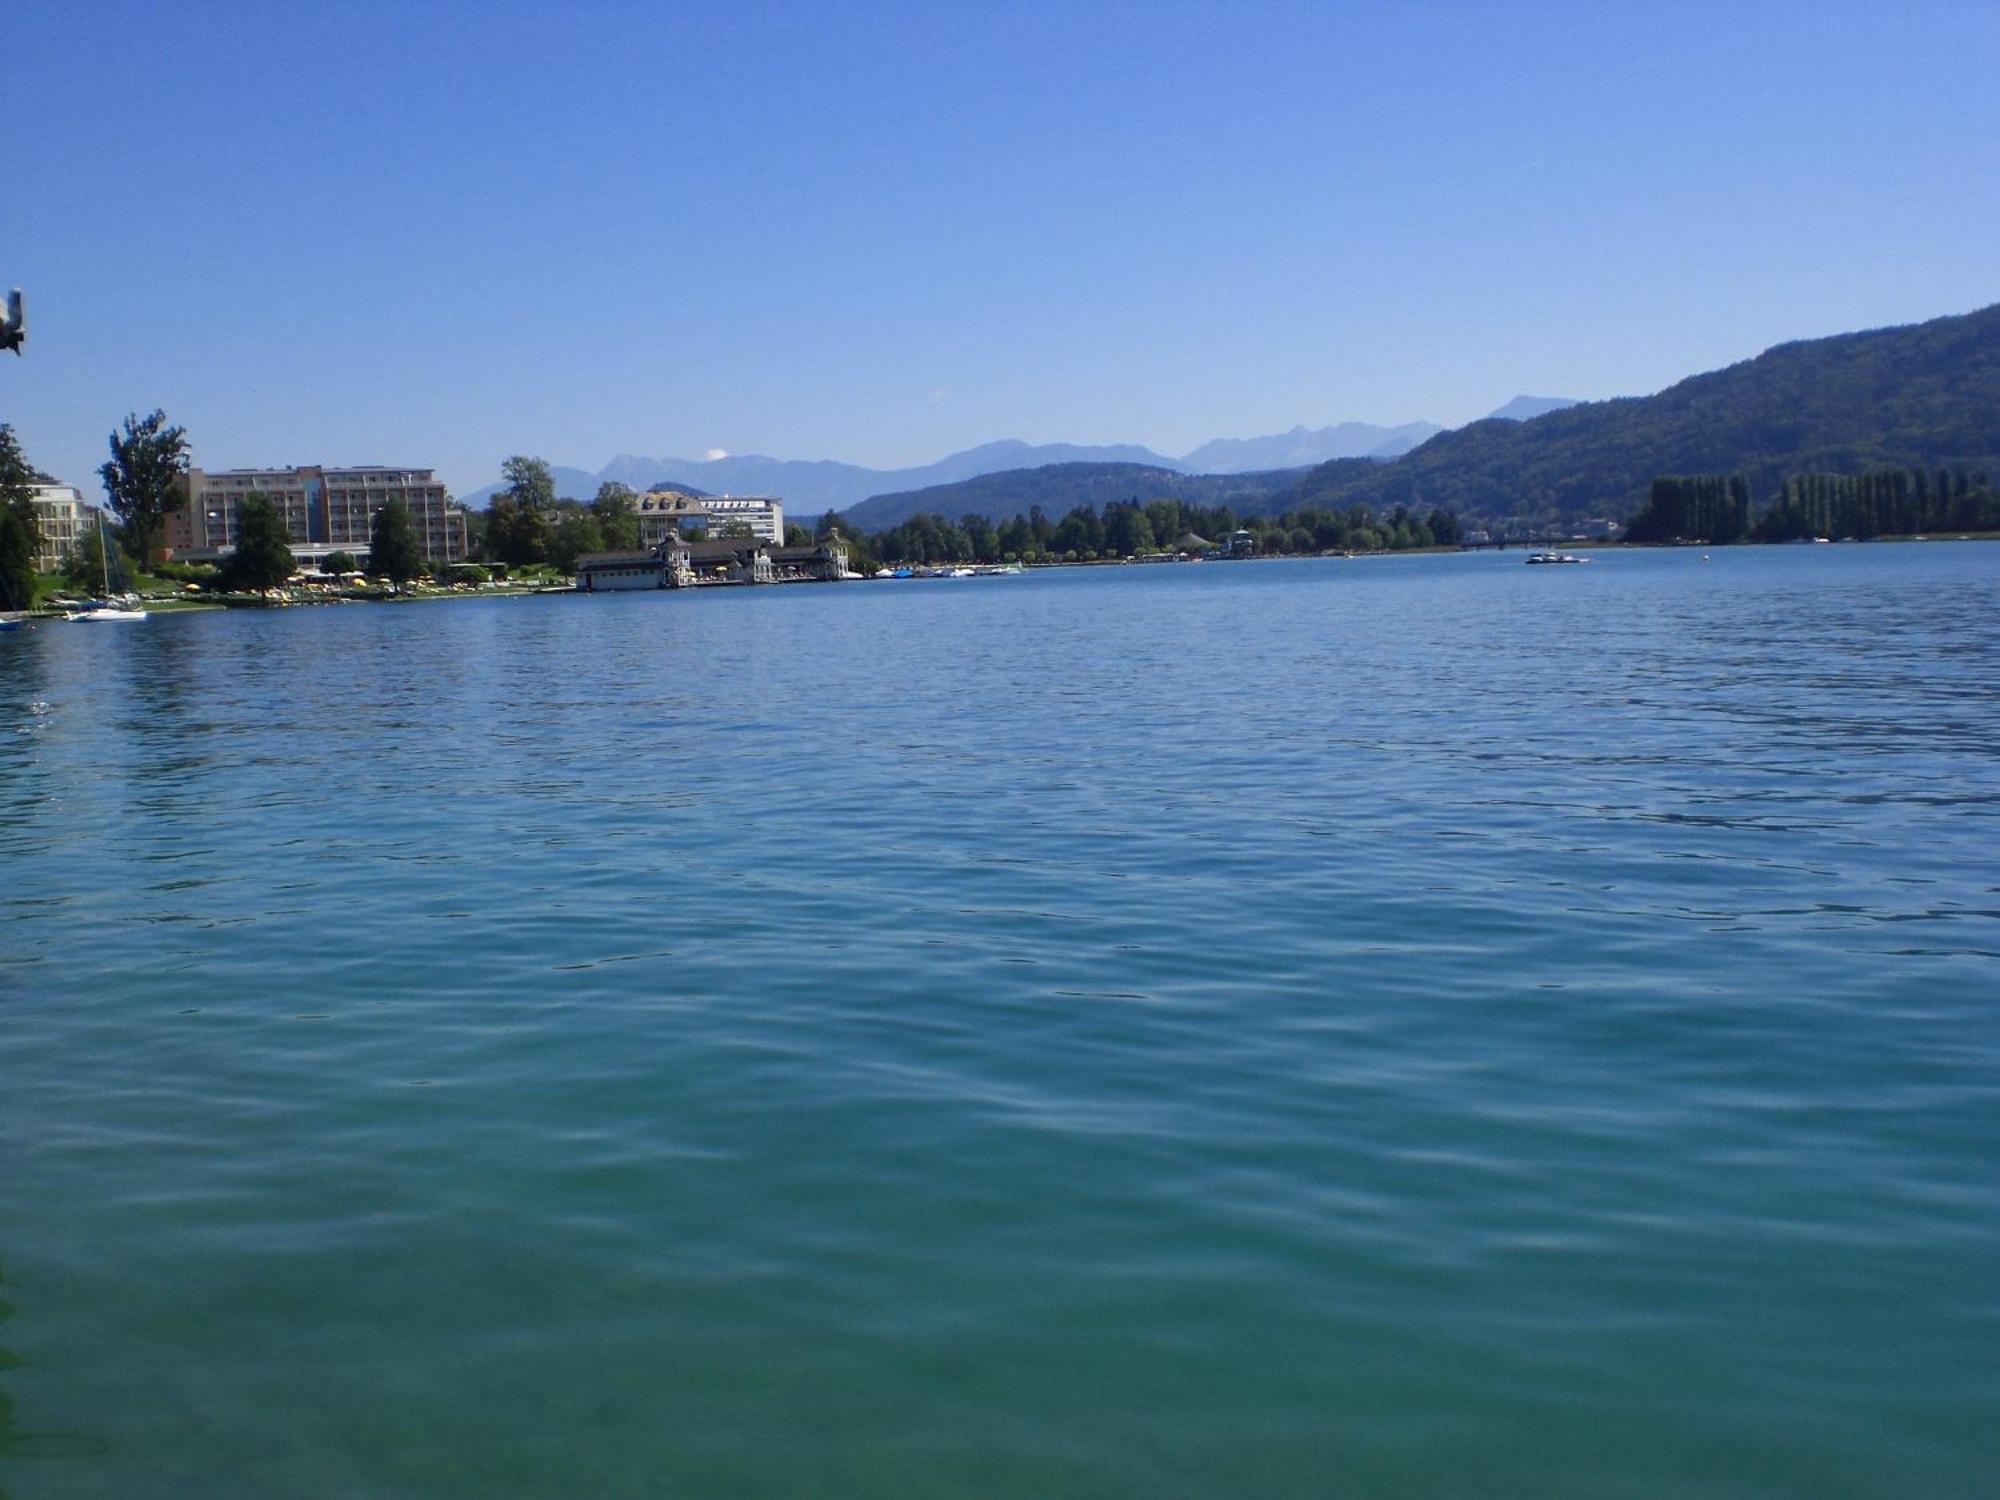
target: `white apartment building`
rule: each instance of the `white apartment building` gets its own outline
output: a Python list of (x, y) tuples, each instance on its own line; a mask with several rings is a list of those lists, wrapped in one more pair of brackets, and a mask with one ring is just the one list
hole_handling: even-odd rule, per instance
[(695, 496), (672, 490), (654, 490), (638, 497), (636, 504), (643, 546), (656, 547), (675, 531), (688, 536), (698, 532), (713, 538), (727, 524), (735, 520), (747, 523), (754, 537), (776, 547), (784, 542), (784, 515), (782, 501), (769, 497)]
[(81, 493), (74, 486), (52, 483), (30, 485), (30, 494), (41, 536), (41, 546), (35, 556), (34, 566), (39, 573), (54, 573), (81, 544), (94, 545), (98, 511), (83, 501)]
[(172, 556), (181, 560), (213, 560), (234, 551), (241, 500), (253, 493), (265, 496), (285, 519), (292, 551), (304, 568), (335, 552), (345, 551), (360, 559), (368, 552), (375, 513), (388, 501), (400, 499), (409, 509), (424, 559), (431, 562), (455, 562), (467, 557), (466, 515), (430, 469), (365, 466), (338, 468), (315, 465), (266, 470), (189, 471), (189, 505), (168, 515), (165, 542)]

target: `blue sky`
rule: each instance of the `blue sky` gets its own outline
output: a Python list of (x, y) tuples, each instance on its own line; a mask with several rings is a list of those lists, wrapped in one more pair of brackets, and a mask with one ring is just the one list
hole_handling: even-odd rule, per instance
[(6, 10), (8, 84), (0, 101), (0, 283), (28, 290), (32, 344), (0, 365), (0, 410), (38, 464), (93, 491), (107, 433), (126, 412), (161, 406), (188, 428), (203, 466), (366, 461), (430, 464), (461, 491), (489, 481), (512, 451), (594, 469), (620, 451), (691, 457), (712, 449), (901, 466), (990, 439), (1139, 443), (1176, 454), (1207, 440), (1351, 420), (1464, 422), (1519, 392), (1596, 397), (1644, 393), (1786, 340), (1960, 312), (2000, 300), (2000, 4), (1964, 4), (857, 4), (17, 3)]

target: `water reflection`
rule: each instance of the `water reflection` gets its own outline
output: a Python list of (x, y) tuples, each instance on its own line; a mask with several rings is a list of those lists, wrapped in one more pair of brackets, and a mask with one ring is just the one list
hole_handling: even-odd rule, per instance
[(53, 723), (50, 683), (44, 656), (35, 639), (38, 630), (0, 633), (0, 853), (8, 850), (13, 837), (10, 831), (30, 824), (36, 816), (35, 805), (48, 791), (39, 777), (40, 741)]

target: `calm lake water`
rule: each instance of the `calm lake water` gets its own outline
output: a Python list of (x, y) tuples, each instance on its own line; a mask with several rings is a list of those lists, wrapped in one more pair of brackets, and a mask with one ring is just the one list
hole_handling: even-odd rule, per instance
[(0, 636), (0, 1488), (17, 1500), (81, 1496), (1991, 1496), (2000, 1453), (2000, 545), (1932, 544), (1618, 554), (1585, 568), (1523, 568), (1520, 554), (1065, 571), (1018, 578), (182, 616)]

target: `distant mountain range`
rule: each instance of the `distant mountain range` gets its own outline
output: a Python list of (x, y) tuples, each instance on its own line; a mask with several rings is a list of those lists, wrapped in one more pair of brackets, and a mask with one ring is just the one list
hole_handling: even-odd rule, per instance
[(1349, 422), (1316, 430), (1297, 425), (1287, 433), (1252, 439), (1216, 439), (1186, 454), (1177, 466), (1188, 472), (1209, 474), (1246, 472), (1307, 466), (1335, 458), (1363, 456), (1384, 459), (1398, 457), (1444, 429), (1430, 422), (1416, 422), (1388, 428), (1361, 422)]
[[(664, 483), (714, 492), (777, 494), (801, 521), (835, 509), (859, 530), (881, 530), (923, 510), (950, 518), (977, 512), (1002, 521), (1037, 504), (1054, 519), (1079, 503), (1175, 496), (1208, 505), (1228, 503), (1242, 516), (1276, 514), (1301, 505), (1443, 508), (1469, 520), (1514, 517), (1543, 522), (1635, 514), (1655, 477), (1744, 473), (1761, 500), (1788, 477), (1805, 473), (1849, 474), (1884, 466), (2000, 472), (2000, 305), (1924, 323), (1783, 344), (1725, 369), (1692, 376), (1651, 396), (1579, 403), (1564, 398), (1517, 396), (1486, 418), (1448, 432), (1423, 422), (1388, 428), (1353, 422), (1250, 439), (1217, 439), (1176, 461), (1141, 447), (994, 442), (902, 471), (744, 455), (697, 461), (621, 456), (597, 474), (556, 469), (558, 491), (585, 499), (612, 478), (641, 488)], [(482, 506), (498, 485), (464, 497)]]
[(2000, 304), (1979, 311), (1917, 324), (1783, 344), (1728, 368), (1690, 377), (1652, 396), (1571, 405), (1524, 422), (1485, 420), (1439, 435), (1391, 464), (1328, 463), (1309, 472), (1277, 509), (1299, 504), (1441, 507), (1464, 516), (1572, 519), (1590, 515), (1627, 516), (1638, 510), (1656, 476), (1743, 473), (1759, 500), (1768, 497), (1785, 477), (1804, 473), (1851, 474), (1882, 466), (2000, 471)]
[[(1427, 421), (1386, 427), (1357, 421), (1318, 429), (1294, 427), (1290, 432), (1257, 438), (1213, 440), (1176, 459), (1137, 445), (1028, 444), (1018, 440), (1000, 440), (956, 453), (929, 465), (886, 471), (829, 460), (783, 460), (757, 455), (729, 455), (714, 459), (653, 458), (623, 453), (595, 472), (552, 465), (558, 495), (589, 499), (604, 482), (620, 482), (639, 490), (664, 486), (711, 494), (764, 494), (782, 497), (791, 516), (814, 517), (826, 510), (844, 510), (869, 497), (948, 485), (994, 472), (1081, 463), (1133, 464), (1188, 474), (1229, 474), (1302, 467), (1341, 457), (1396, 458), (1444, 429)], [(505, 485), (496, 482), (460, 498), (468, 507), (484, 507)], [(1513, 415), (1515, 408), (1552, 399), (1517, 397), (1494, 415)]]
[(1664, 475), (1744, 473), (1758, 499), (1769, 498), (1783, 479), (1808, 472), (1851, 474), (1879, 466), (2000, 472), (2000, 304), (1974, 313), (1914, 325), (1785, 344), (1725, 369), (1691, 377), (1651, 396), (1582, 404), (1551, 398), (1516, 398), (1489, 418), (1433, 436), (1398, 459), (1343, 455), (1312, 467), (1197, 478), (1154, 466), (1121, 464), (1066, 465), (982, 476), (977, 481), (878, 495), (846, 512), (851, 525), (870, 532), (898, 524), (920, 511), (953, 519), (975, 512), (1001, 522), (1038, 504), (1053, 520), (1078, 503), (1174, 496), (1205, 505), (1228, 504), (1242, 517), (1278, 514), (1302, 505), (1443, 508), (1472, 521), (1513, 517), (1554, 524), (1591, 516), (1628, 517), (1641, 507), (1653, 479)]
[[(948, 484), (990, 472), (1073, 462), (1113, 462), (1175, 467), (1175, 461), (1141, 447), (1129, 445), (1085, 446), (1062, 444), (1033, 445), (1017, 440), (1003, 440), (956, 453), (932, 464), (899, 470), (882, 470), (830, 460), (784, 460), (758, 455), (735, 455), (699, 460), (621, 455), (595, 474), (569, 468), (553, 468), (558, 493), (588, 500), (603, 482), (621, 482), (640, 490), (667, 487), (717, 494), (772, 495), (784, 500), (788, 515), (808, 522), (827, 510), (842, 510), (868, 496), (888, 490)], [(461, 498), (463, 504), (481, 508), (505, 485), (495, 484)]]

